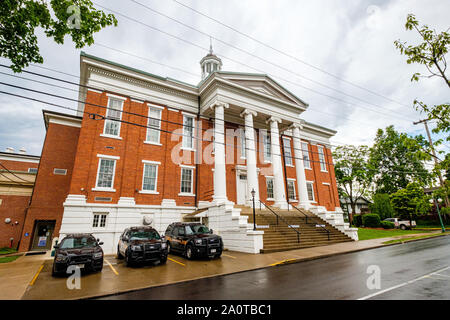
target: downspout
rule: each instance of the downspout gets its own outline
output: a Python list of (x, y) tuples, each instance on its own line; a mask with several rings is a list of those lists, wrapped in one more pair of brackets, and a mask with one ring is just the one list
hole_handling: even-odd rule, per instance
[(196, 156), (195, 154), (196, 160), (195, 167), (196, 172), (195, 187), (196, 192), (195, 193), (195, 206), (197, 210), (198, 208), (199, 195), (198, 192), (199, 192), (198, 188), (199, 184), (198, 183), (199, 173), (200, 153), (200, 147), (199, 149), (200, 139), (199, 134), (201, 130), (200, 129), (200, 105), (201, 99), (199, 95), (198, 98), (198, 103), (197, 124), (197, 129), (196, 150)]

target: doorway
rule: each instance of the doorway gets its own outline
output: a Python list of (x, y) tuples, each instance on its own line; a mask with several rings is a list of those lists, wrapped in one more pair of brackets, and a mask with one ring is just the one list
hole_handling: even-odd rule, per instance
[(55, 226), (55, 220), (47, 221), (40, 220), (36, 220), (35, 223), (34, 234), (32, 243), (31, 250), (49, 250), (51, 249), (53, 234)]
[(247, 178), (247, 177), (246, 173), (241, 173), (237, 175), (237, 204), (240, 205), (245, 205), (248, 198)]

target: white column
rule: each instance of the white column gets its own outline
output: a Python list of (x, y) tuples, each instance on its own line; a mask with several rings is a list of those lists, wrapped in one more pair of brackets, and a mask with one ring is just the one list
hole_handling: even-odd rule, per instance
[(224, 113), (224, 109), (228, 108), (228, 104), (217, 103), (211, 107), (215, 109), (214, 142), (214, 196), (213, 198), (216, 203), (223, 203), (227, 202), (226, 189), (226, 177), (225, 154), (225, 146)]
[(300, 134), (301, 124), (292, 124), (291, 128), (293, 136), (293, 143), (294, 147), (295, 163), (297, 180), (297, 184), (299, 195), (299, 205), (307, 210), (311, 205), (308, 196), (305, 172), (303, 158), (302, 147), (301, 143)]
[(258, 205), (257, 201), (259, 200), (259, 187), (257, 171), (255, 139), (255, 134), (253, 124), (253, 117), (257, 115), (257, 113), (251, 110), (245, 109), (241, 114), (245, 120), (245, 127), (246, 155), (247, 177), (247, 194), (246, 205), (252, 205), (252, 200), (251, 191), (255, 189), (255, 204)]
[(284, 177), (283, 173), (281, 152), (279, 134), (278, 123), (281, 123), (281, 119), (273, 117), (271, 117), (266, 121), (270, 124), (271, 142), (272, 164), (274, 180), (273, 188), (274, 190), (274, 206), (282, 208), (286, 208), (287, 206), (284, 183)]

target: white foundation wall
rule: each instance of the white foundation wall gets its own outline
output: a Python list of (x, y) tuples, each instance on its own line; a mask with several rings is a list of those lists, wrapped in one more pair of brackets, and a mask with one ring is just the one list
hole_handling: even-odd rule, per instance
[(206, 217), (208, 221), (208, 227), (223, 238), (224, 248), (229, 250), (250, 253), (260, 253), (260, 251), (263, 247), (263, 237), (264, 231), (254, 231), (248, 223), (248, 216), (240, 216), (241, 209), (234, 208), (233, 203), (226, 203), (211, 206), (199, 216)]
[[(144, 216), (149, 222), (151, 219), (151, 225), (163, 236), (168, 225), (174, 222), (182, 221), (182, 215), (195, 211), (195, 207), (188, 207), (176, 206), (175, 200), (164, 199), (161, 205), (136, 205), (133, 198), (126, 198), (122, 197), (117, 204), (97, 203), (87, 203), (85, 195), (68, 195), (64, 204), (64, 210), (59, 239), (63, 239), (66, 234), (73, 233), (91, 233), (105, 243), (101, 246), (106, 254), (115, 254), (117, 251), (117, 246), (120, 236), (125, 229), (132, 226), (140, 226), (144, 225)], [(93, 217), (95, 213), (102, 214), (107, 214), (106, 225), (104, 228), (93, 228)]]
[(349, 223), (344, 222), (343, 212), (341, 208), (337, 207), (336, 206), (335, 211), (327, 211), (325, 207), (321, 206), (312, 206), (307, 208), (308, 210), (327, 222), (357, 242), (359, 240), (358, 235), (358, 229), (349, 227)]

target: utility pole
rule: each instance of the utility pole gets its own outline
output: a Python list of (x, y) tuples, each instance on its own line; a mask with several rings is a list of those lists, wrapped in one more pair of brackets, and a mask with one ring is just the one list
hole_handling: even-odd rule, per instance
[[(424, 123), (425, 128), (428, 138), (431, 149), (433, 156), (434, 161), (436, 167), (438, 164), (438, 159), (436, 155), (435, 151), (431, 137), (427, 123), (430, 119), (423, 119), (425, 120), (420, 120), (416, 122), (413, 122), (414, 125), (421, 124), (419, 123)], [(438, 173), (440, 184), (443, 189), (444, 186), (444, 181), (441, 172), (439, 171)], [(449, 199), (447, 195), (445, 197), (445, 201), (446, 207), (449, 207)]]

